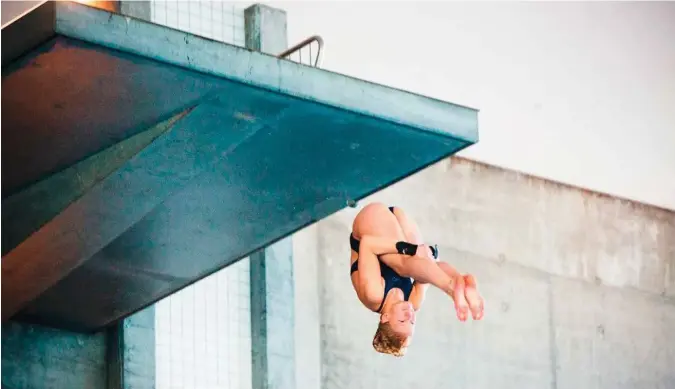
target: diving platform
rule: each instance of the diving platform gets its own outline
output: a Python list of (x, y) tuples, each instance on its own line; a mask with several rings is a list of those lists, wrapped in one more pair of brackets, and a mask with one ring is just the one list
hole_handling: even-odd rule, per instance
[(477, 142), (477, 110), (380, 85), (241, 48), (75, 2), (46, 2), (2, 28), (2, 317), (80, 332), (93, 333), (343, 208)]

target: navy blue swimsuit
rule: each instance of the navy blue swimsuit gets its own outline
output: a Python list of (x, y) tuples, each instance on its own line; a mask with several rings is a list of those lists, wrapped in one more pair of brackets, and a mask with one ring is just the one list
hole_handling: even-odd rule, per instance
[[(385, 283), (384, 294), (381, 305), (376, 312), (380, 312), (383, 306), (386, 297), (389, 291), (394, 288), (398, 288), (401, 289), (404, 295), (404, 300), (408, 301), (413, 288), (413, 280), (409, 277), (402, 277), (378, 258), (381, 275)], [(358, 253), (359, 249), (360, 241), (355, 238), (351, 233), (350, 235), (350, 245), (353, 250)], [(358, 270), (358, 258), (351, 266), (351, 274)], [(393, 212), (394, 207), (388, 207)]]

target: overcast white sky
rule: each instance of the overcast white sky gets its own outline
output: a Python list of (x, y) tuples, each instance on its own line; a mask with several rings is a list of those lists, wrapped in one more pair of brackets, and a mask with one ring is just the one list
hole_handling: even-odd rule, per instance
[(327, 42), (324, 68), (480, 109), (480, 143), (461, 154), (468, 157), (559, 181), (648, 203), (675, 209), (675, 2), (548, 2), (497, 3), (475, 2), (373, 2), (369, 3), (312, 1), (308, 2), (268, 2), (287, 11), (290, 44), (313, 34), (321, 34)]

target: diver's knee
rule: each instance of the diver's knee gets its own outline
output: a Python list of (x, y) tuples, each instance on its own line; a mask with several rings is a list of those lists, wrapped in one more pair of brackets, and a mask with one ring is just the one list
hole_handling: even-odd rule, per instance
[(381, 202), (371, 202), (364, 206), (362, 210), (380, 209), (381, 210), (383, 209), (388, 211), (388, 206), (385, 204)]

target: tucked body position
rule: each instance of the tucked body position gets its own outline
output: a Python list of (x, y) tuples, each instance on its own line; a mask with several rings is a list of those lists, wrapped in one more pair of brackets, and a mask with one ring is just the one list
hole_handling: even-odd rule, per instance
[(388, 207), (381, 203), (372, 203), (365, 206), (355, 217), (350, 237), (351, 255), (351, 281), (359, 299), (365, 307), (380, 315), (378, 327), (373, 342), (373, 347), (379, 352), (400, 356), (404, 355), (414, 333), (416, 314), (423, 304), (428, 287), (434, 286), (449, 296), (453, 301), (457, 317), (461, 321), (466, 321), (470, 315), (475, 321), (483, 318), (484, 304), (483, 299), (477, 290), (475, 278), (469, 274), (462, 274), (446, 262), (438, 260), (439, 252), (435, 245), (425, 244), (418, 227), (400, 207)]

